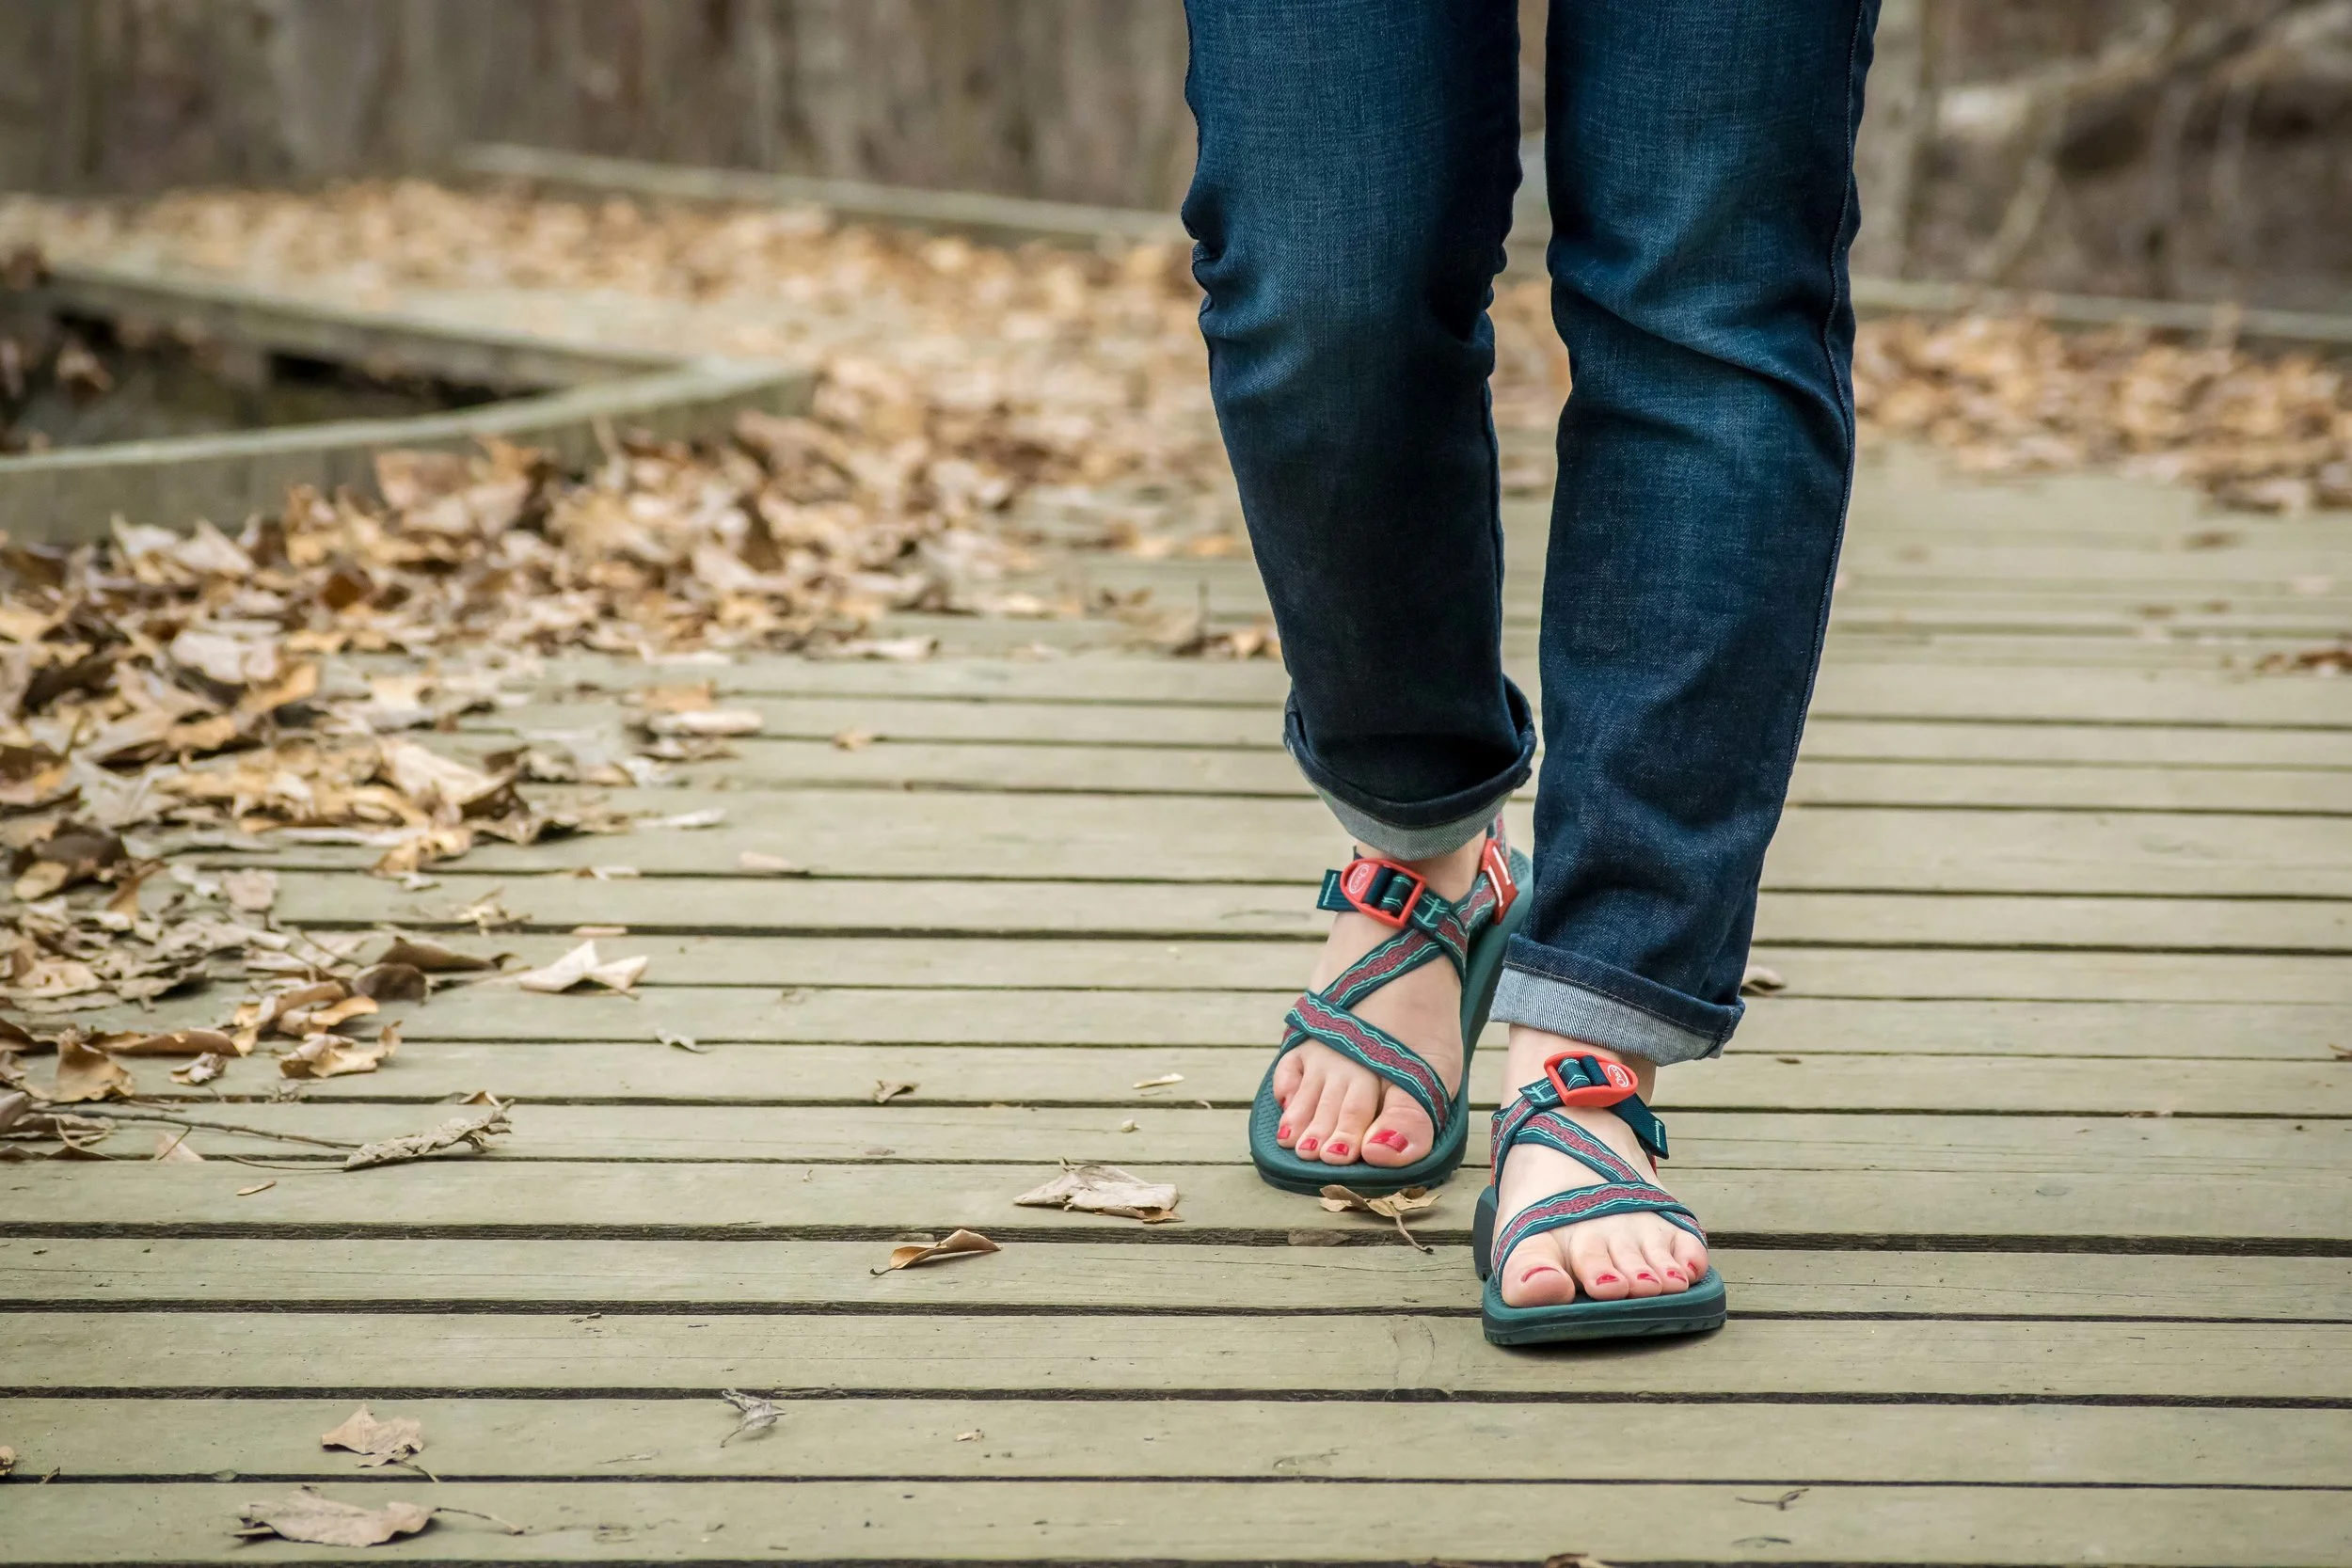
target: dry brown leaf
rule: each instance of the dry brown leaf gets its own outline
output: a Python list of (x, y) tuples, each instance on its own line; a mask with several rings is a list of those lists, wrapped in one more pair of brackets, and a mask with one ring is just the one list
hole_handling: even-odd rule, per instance
[(114, 1099), (129, 1099), (136, 1090), (132, 1074), (104, 1053), (83, 1043), (79, 1038), (70, 1034), (59, 1040), (56, 1082), (50, 1089), (33, 1091), (52, 1103), (80, 1103)]
[(380, 1010), (376, 1000), (366, 995), (353, 994), (313, 1010), (307, 1010), (297, 1015), (289, 1015), (290, 1020), (298, 1016), (299, 1026), (304, 1034), (331, 1030), (353, 1018), (372, 1015)]
[(380, 1003), (423, 1001), (430, 993), (430, 981), (423, 971), (410, 964), (380, 962), (359, 972), (351, 981), (351, 988), (357, 995)]
[(724, 1447), (737, 1437), (759, 1433), (771, 1428), (782, 1416), (782, 1409), (771, 1398), (753, 1395), (731, 1389), (723, 1389), (720, 1396), (739, 1412), (739, 1425), (721, 1439), (720, 1446)]
[(233, 907), (245, 913), (265, 914), (273, 906), (278, 894), (278, 877), (275, 871), (260, 868), (237, 868), (219, 872), (218, 879), (223, 895)]
[(11, 1447), (0, 1444), (0, 1479), (4, 1479), (15, 1468), (19, 1457), (16, 1450)]
[(1392, 1221), (1401, 1238), (1425, 1254), (1435, 1250), (1413, 1237), (1406, 1224), (1406, 1216), (1434, 1208), (1438, 1195), (1424, 1186), (1408, 1187), (1395, 1194), (1367, 1197), (1340, 1183), (1322, 1187), (1318, 1203), (1328, 1212), (1363, 1212)]
[(322, 1448), (339, 1448), (359, 1454), (361, 1467), (376, 1467), (411, 1459), (424, 1448), (421, 1420), (410, 1417), (383, 1419), (374, 1417), (364, 1402), (348, 1418), (320, 1438)]
[(769, 875), (805, 876), (809, 874), (808, 869), (783, 857), (756, 850), (746, 849), (739, 852), (738, 866), (744, 871)]
[(841, 643), (836, 652), (840, 657), (850, 658), (866, 658), (900, 662), (915, 662), (930, 658), (938, 648), (938, 639), (929, 636), (918, 635), (893, 639), (853, 639)]
[(959, 1227), (943, 1240), (934, 1243), (902, 1245), (892, 1250), (883, 1268), (868, 1271), (878, 1275), (923, 1265), (951, 1258), (994, 1253), (1000, 1250), (999, 1245), (982, 1234)]
[(1061, 1174), (1013, 1200), (1017, 1206), (1047, 1207), (1134, 1218), (1150, 1225), (1177, 1221), (1178, 1190), (1171, 1184), (1149, 1182), (1117, 1166), (1095, 1163), (1073, 1164), (1065, 1161)]
[[(499, 969), (512, 955), (502, 953), (492, 956), (468, 954), (427, 940), (402, 935), (396, 937), (375, 961), (376, 967), (404, 966), (427, 974), (466, 973)], [(459, 919), (474, 920), (472, 912), (460, 912)]]
[(1184, 1074), (1171, 1072), (1137, 1081), (1132, 1086), (1137, 1090), (1145, 1090), (1171, 1085), (1184, 1081)]
[(1746, 967), (1739, 989), (1741, 995), (1752, 996), (1770, 996), (1784, 990), (1788, 982), (1775, 969), (1760, 964), (1751, 964)]
[(1590, 1554), (1579, 1551), (1569, 1551), (1547, 1557), (1540, 1568), (1613, 1568), (1612, 1564)]
[(650, 958), (644, 956), (610, 960), (601, 960), (593, 941), (585, 942), (548, 966), (509, 976), (506, 983), (535, 992), (556, 994), (585, 984), (628, 993), (644, 974)]
[(207, 1053), (183, 1067), (173, 1069), (169, 1075), (173, 1082), (191, 1086), (200, 1085), (214, 1081), (223, 1076), (230, 1053)]
[(693, 1037), (662, 1030), (657, 1034), (658, 1043), (692, 1053), (707, 1053), (709, 1048), (699, 1044)]
[(112, 1055), (134, 1057), (198, 1057), (236, 1053), (235, 1044), (230, 1037), (217, 1031), (197, 1029), (133, 1037), (109, 1037), (104, 1043), (104, 1049)]
[(914, 1093), (921, 1086), (916, 1082), (877, 1080), (872, 1096), (873, 1102), (877, 1104), (886, 1104), (896, 1098)]
[(398, 1035), (389, 1027), (374, 1045), (365, 1045), (337, 1035), (322, 1033), (310, 1036), (296, 1048), (278, 1059), (280, 1075), (293, 1079), (321, 1079), (376, 1071), (384, 1062), (397, 1053)]
[(484, 1112), (476, 1117), (452, 1118), (434, 1128), (421, 1132), (368, 1143), (346, 1157), (342, 1169), (355, 1170), (420, 1160), (464, 1145), (479, 1151), (487, 1148), (491, 1138), (512, 1132), (506, 1117), (513, 1101), (493, 1101)]
[(183, 1129), (176, 1132), (159, 1129), (156, 1134), (154, 1152), (152, 1158), (153, 1163), (206, 1163), (201, 1155), (185, 1142), (189, 1131)]
[(276, 1537), (294, 1542), (348, 1547), (372, 1546), (423, 1530), (432, 1521), (436, 1510), (404, 1501), (391, 1501), (377, 1510), (324, 1498), (307, 1487), (290, 1497), (244, 1504), (241, 1513), (243, 1526), (236, 1533), (247, 1539)]
[(882, 738), (877, 733), (852, 728), (841, 731), (831, 736), (831, 744), (836, 749), (848, 752), (861, 751)]
[[(640, 818), (635, 825), (642, 830), (694, 831), (710, 829), (724, 825), (727, 813), (722, 808), (707, 808), (684, 813)], [(638, 875), (632, 868), (628, 875)]]
[(651, 713), (644, 721), (646, 731), (657, 736), (707, 738), (748, 736), (759, 733), (765, 721), (755, 711), (739, 709), (707, 709), (702, 710)]
[(258, 1195), (275, 1187), (277, 1183), (274, 1178), (258, 1183), (238, 1189), (234, 1196), (240, 1198)]

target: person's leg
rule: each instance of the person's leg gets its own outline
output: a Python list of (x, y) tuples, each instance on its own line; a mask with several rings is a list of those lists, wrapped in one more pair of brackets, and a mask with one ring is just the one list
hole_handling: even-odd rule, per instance
[[(1853, 455), (1846, 255), (1857, 224), (1851, 156), (1878, 1), (1552, 0), (1547, 134), (1555, 318), (1568, 347), (1574, 384), (1562, 422), (1540, 658), (1547, 752), (1538, 785), (1534, 905), (1514, 944), (1493, 1015), (1514, 1024), (1512, 1085), (1534, 1081), (1546, 1056), (1581, 1041), (1641, 1069), (1718, 1053), (1735, 1026), (1761, 864), (1782, 807), (1825, 624)], [(1521, 1244), (1502, 1285), (1510, 1305), (1598, 1297), (1680, 1290), (1705, 1260), (1700, 1243), (1652, 1215), (1572, 1226)], [(1593, 1176), (1549, 1149), (1521, 1147), (1498, 1195), (1503, 1212)], [(1622, 1121), (1602, 1111), (1578, 1117), (1644, 1166)]]
[[(1186, 91), (1200, 126), (1200, 163), (1183, 214), (1194, 237), (1214, 398), (1294, 687), (1285, 743), (1346, 829), (1368, 850), (1430, 866), (1432, 886), (1448, 896), (1467, 892), (1483, 830), (1532, 766), (1534, 730), (1527, 705), (1502, 673), (1497, 463), (1486, 386), (1494, 356), (1486, 309), (1518, 176), (1516, 0), (1187, 0), (1193, 55)], [(1406, 1164), (1428, 1152), (1436, 1131), (1417, 1105), (1327, 1048), (1310, 1043), (1288, 1053), (1276, 1086), (1288, 1113), (1282, 1145), (1332, 1163)], [(1451, 1085), (1460, 1058), (1458, 986), (1449, 965), (1433, 962), (1383, 988), (1357, 1010), (1422, 1053)], [(1367, 916), (1342, 914), (1313, 981), (1319, 987), (1391, 932)]]

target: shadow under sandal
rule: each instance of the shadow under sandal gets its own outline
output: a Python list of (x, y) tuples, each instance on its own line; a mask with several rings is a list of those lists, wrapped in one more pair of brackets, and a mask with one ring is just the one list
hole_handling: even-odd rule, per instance
[[(1517, 1244), (1533, 1235), (1611, 1215), (1653, 1212), (1705, 1243), (1706, 1235), (1692, 1212), (1560, 1108), (1607, 1108), (1626, 1121), (1653, 1162), (1667, 1156), (1665, 1128), (1635, 1093), (1632, 1072), (1621, 1064), (1588, 1054), (1563, 1052), (1545, 1062), (1545, 1076), (1520, 1089), (1516, 1099), (1496, 1113), (1492, 1140), (1492, 1179), (1479, 1199), (1473, 1226), (1473, 1263), (1485, 1283), (1481, 1321), (1489, 1342), (1509, 1345), (1708, 1331), (1721, 1326), (1726, 1316), (1726, 1288), (1711, 1263), (1707, 1275), (1682, 1292), (1615, 1300), (1580, 1299), (1570, 1303), (1517, 1307), (1505, 1304), (1500, 1292), (1504, 1265)], [(1598, 1184), (1575, 1188), (1528, 1205), (1496, 1234), (1499, 1177), (1509, 1149), (1521, 1142), (1543, 1145), (1580, 1162), (1601, 1179)]]
[[(1490, 830), (1476, 880), (1458, 903), (1434, 893), (1421, 876), (1384, 859), (1362, 856), (1326, 875), (1318, 909), (1362, 912), (1396, 930), (1318, 991), (1305, 993), (1286, 1017), (1287, 1034), (1257, 1093), (1248, 1132), (1252, 1160), (1263, 1180), (1283, 1190), (1312, 1195), (1336, 1182), (1371, 1196), (1441, 1181), (1462, 1164), (1469, 1128), (1468, 1076), (1476, 1037), (1486, 1022), (1508, 940), (1523, 922), (1528, 905), (1518, 895), (1531, 872), (1528, 861)], [(1430, 1153), (1408, 1164), (1385, 1168), (1359, 1162), (1341, 1165), (1302, 1158), (1277, 1142), (1282, 1110), (1273, 1087), (1276, 1068), (1287, 1053), (1311, 1040), (1324, 1044), (1411, 1096), (1424, 1109), (1438, 1133)], [(1442, 957), (1461, 976), (1463, 1053), (1460, 1080), (1450, 1087), (1415, 1050), (1349, 1010), (1385, 984)]]

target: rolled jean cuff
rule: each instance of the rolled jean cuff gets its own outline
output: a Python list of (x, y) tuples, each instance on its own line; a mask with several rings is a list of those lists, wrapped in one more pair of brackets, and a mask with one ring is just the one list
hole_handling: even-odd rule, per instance
[(1338, 777), (1312, 753), (1295, 703), (1286, 713), (1284, 745), (1298, 768), (1342, 825), (1361, 846), (1396, 860), (1422, 860), (1448, 853), (1473, 839), (1492, 823), (1507, 800), (1532, 774), (1537, 742), (1532, 711), (1517, 687), (1505, 682), (1510, 716), (1518, 736), (1519, 752), (1510, 766), (1483, 783), (1431, 800), (1397, 801), (1373, 795)]
[(1736, 1001), (1728, 1006), (1709, 1004), (1609, 964), (1516, 936), (1509, 944), (1490, 1015), (1496, 1021), (1528, 1025), (1663, 1066), (1720, 1055), (1745, 1009)]

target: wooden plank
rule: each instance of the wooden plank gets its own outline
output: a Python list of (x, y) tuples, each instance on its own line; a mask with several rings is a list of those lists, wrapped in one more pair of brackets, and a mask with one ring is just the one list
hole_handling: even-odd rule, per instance
[[(515, 1132), (498, 1144), (498, 1163), (558, 1160), (689, 1160), (802, 1163), (882, 1160), (1031, 1164), (1067, 1159), (1136, 1163), (1247, 1162), (1247, 1110), (1168, 1104), (1123, 1116), (1114, 1108), (1031, 1105), (935, 1106), (917, 1101), (882, 1106), (773, 1107), (532, 1103), (514, 1112)], [(2208, 1179), (2307, 1172), (2313, 1196), (2352, 1197), (2352, 1121), (2192, 1117), (1934, 1116), (1690, 1111), (1674, 1117), (1675, 1172), (1773, 1170), (2013, 1174), (2203, 1173)], [(412, 1105), (322, 1101), (236, 1105), (225, 1119), (257, 1129), (358, 1143), (403, 1134), (439, 1120)], [(215, 1132), (191, 1136), (199, 1150), (259, 1153), (259, 1140)], [(1472, 1127), (1468, 1158), (1473, 1169), (1486, 1159), (1486, 1129)], [(1833, 1195), (1823, 1195), (1824, 1211), (1840, 1209)]]
[[(1103, 985), (1152, 984), (1157, 961), (1144, 943), (1102, 939), (1150, 936), (1186, 958), (1219, 951), (1219, 969), (1273, 988), (1297, 984), (1310, 964), (1295, 950), (1226, 941), (1209, 949), (1186, 937), (1278, 937), (1319, 942), (1329, 919), (1313, 909), (1313, 883), (1142, 883), (785, 878), (722, 870), (602, 879), (559, 870), (527, 878), (475, 870), (473, 858), (432, 871), (433, 887), (414, 894), (393, 881), (295, 867), (282, 855), (263, 861), (282, 877), (278, 918), (299, 925), (451, 927), (491, 893), (529, 927), (560, 933), (580, 924), (625, 924), (641, 934), (760, 932), (760, 954), (801, 951), (772, 939), (797, 932), (835, 939), (824, 954), (874, 972), (852, 956), (871, 950), (890, 958), (919, 953), (911, 943), (876, 946), (837, 941), (841, 935), (918, 935), (931, 947), (946, 934), (1057, 936), (1070, 942), (1027, 944), (1033, 963), (1012, 961), (1010, 949), (957, 943), (954, 950), (982, 952), (990, 977), (1080, 973), (1059, 958), (1071, 954)], [(2352, 954), (2352, 901), (2302, 899), (1823, 893), (1767, 890), (1757, 905), (1758, 943), (1864, 949), (2151, 949), (2171, 955)], [(630, 866), (638, 840), (606, 840), (596, 866)], [(540, 953), (548, 939), (504, 932), (496, 941), (518, 953)], [(727, 952), (724, 937), (713, 937), (693, 951)], [(803, 983), (807, 976), (778, 971), (778, 983)], [(911, 985), (928, 963), (901, 970)]]
[[(334, 1497), (456, 1507), (516, 1521), (532, 1533), (517, 1539), (483, 1521), (452, 1515), (412, 1544), (376, 1549), (385, 1560), (718, 1561), (963, 1560), (1123, 1561), (1406, 1561), (1448, 1555), (1532, 1562), (1557, 1547), (1564, 1533), (1618, 1561), (1755, 1561), (1766, 1551), (1812, 1563), (1975, 1564), (2111, 1561), (2212, 1568), (2336, 1568), (2352, 1549), (2339, 1492), (1867, 1486), (1814, 1488), (1780, 1511), (1775, 1487), (1565, 1483), (1452, 1484), (1391, 1480), (1279, 1484), (1186, 1481), (784, 1481), (720, 1486), (696, 1481), (450, 1483), (390, 1481), (336, 1488)], [(0, 1564), (151, 1561), (163, 1541), (176, 1562), (247, 1561), (254, 1551), (228, 1534), (242, 1502), (283, 1489), (245, 1481), (107, 1488), (95, 1497), (80, 1487), (23, 1488), (0, 1547)], [(336, 1549), (271, 1544), (272, 1559), (351, 1560)]]
[[(926, 879), (1027, 877), (1077, 880), (1216, 881), (1241, 877), (1311, 882), (1347, 844), (1320, 802), (1310, 800), (1221, 799), (944, 793), (906, 796), (866, 789), (770, 792), (680, 789), (613, 792), (616, 807), (674, 813), (723, 808), (726, 819), (707, 831), (634, 832), (623, 847), (602, 835), (521, 847), (487, 843), (468, 855), (469, 869), (515, 874), (626, 863), (648, 873), (732, 869), (744, 850), (784, 855), (819, 875)], [(1764, 867), (1764, 887), (1778, 891), (2352, 897), (2352, 836), (2328, 818), (2187, 814), (1805, 807), (1785, 816)], [(372, 864), (378, 850), (296, 846), (277, 852), (276, 863), (326, 869)], [(1522, 806), (1508, 812), (1520, 843), (1534, 838)]]
[(1364, 1394), (1406, 1391), (1506, 1399), (1605, 1395), (1872, 1398), (1885, 1396), (2191, 1400), (2293, 1405), (2352, 1400), (2352, 1325), (2062, 1321), (1756, 1319), (1670, 1348), (1617, 1343), (1571, 1356), (1497, 1356), (1472, 1316), (1391, 1313), (1248, 1316), (1120, 1314), (607, 1314), (583, 1323), (558, 1312), (444, 1313), (411, 1321), (408, 1331), (364, 1312), (162, 1313), (0, 1312), (0, 1340), (13, 1347), (8, 1391), (114, 1395), (142, 1390), (712, 1390), (725, 1386), (865, 1394), (1027, 1392), (1037, 1397), (1120, 1393)]
[[(732, 1164), (452, 1158), (358, 1175), (276, 1173), (276, 1186), (240, 1199), (263, 1175), (238, 1164), (159, 1165), (143, 1162), (0, 1166), (0, 1234), (203, 1235), (296, 1227), (358, 1235), (537, 1235), (764, 1238), (888, 1235), (971, 1227), (1000, 1239), (1102, 1233), (1155, 1243), (1173, 1235), (1167, 1227), (1141, 1237), (1134, 1221), (1014, 1207), (1009, 1199), (1057, 1174), (1057, 1164), (914, 1165), (912, 1162)], [(2302, 1168), (2249, 1169), (2242, 1161), (2190, 1162), (2187, 1174), (2103, 1164), (2105, 1153), (2055, 1122), (2040, 1171), (1892, 1171), (1848, 1159), (1831, 1179), (1816, 1168), (1690, 1169), (1677, 1158), (1670, 1179), (1721, 1244), (1899, 1244), (2338, 1254), (2348, 1211), (2336, 1164), (2316, 1180)], [(1336, 1214), (1265, 1186), (1246, 1164), (1182, 1164), (1120, 1154), (1130, 1167), (1180, 1187), (1184, 1240), (1251, 1240), (1321, 1229), (1399, 1245), (1383, 1221)], [(1434, 1243), (1467, 1240), (1475, 1176), (1447, 1188), (1436, 1212), (1416, 1219), (1415, 1233)], [(1935, 1130), (1914, 1121), (1914, 1138), (1932, 1137)]]
[[(1374, 1418), (1332, 1422), (1303, 1450), (1296, 1401), (803, 1400), (767, 1434), (718, 1447), (733, 1417), (714, 1401), (481, 1399), (404, 1400), (395, 1413), (421, 1420), (436, 1474), (445, 1479), (553, 1477), (896, 1478), (912, 1472), (940, 1479), (1155, 1477), (1498, 1481), (1747, 1481), (1782, 1473), (1808, 1481), (2335, 1487), (2352, 1417), (2340, 1410), (2126, 1407), (2087, 1405), (1611, 1404), (1390, 1402)], [(223, 1469), (349, 1482), (351, 1461), (304, 1441), (348, 1417), (348, 1401), (183, 1399), (0, 1400), (0, 1422), (23, 1453), (20, 1475), (59, 1468), (64, 1479), (207, 1480)], [(1558, 1440), (1572, 1426), (1639, 1433), (1639, 1440), (1580, 1449)]]
[[(1925, 718), (2342, 729), (2352, 726), (2352, 692), (2338, 683), (2187, 673), (2050, 670), (2034, 682), (2020, 682), (2009, 672), (1925, 665), (1880, 664), (1825, 670), (1812, 709), (1821, 717)], [(930, 695), (1099, 703), (1152, 703), (1277, 708), (1288, 687), (1281, 670), (1268, 660), (1228, 663), (1095, 657), (1046, 661), (940, 659), (912, 666), (757, 656), (723, 667), (629, 662), (597, 656), (567, 655), (548, 659), (543, 679), (550, 691), (585, 685), (611, 690), (708, 676), (723, 693), (831, 697)]]
[[(483, 1042), (553, 1040), (582, 1047), (598, 1042), (652, 1048), (663, 1033), (686, 1035), (706, 1045), (853, 1043), (899, 1050), (939, 1046), (1079, 1047), (1143, 1050), (1156, 1062), (1168, 1048), (1223, 1047), (1267, 1053), (1291, 993), (1283, 991), (943, 990), (930, 992), (855, 987), (780, 992), (759, 987), (646, 988), (633, 1001), (586, 994), (553, 1003), (513, 990), (446, 992), (426, 1006), (388, 1007), (412, 1039)], [(2156, 1062), (2201, 1059), (2333, 1064), (2345, 1031), (2342, 1006), (2228, 1002), (2184, 1004), (1778, 999), (1751, 1003), (1729, 1060), (1756, 1055), (1845, 1056), (2126, 1057)], [(83, 1016), (91, 1027), (203, 1027), (221, 1022), (221, 1001), (198, 997), (160, 1003), (152, 1013), (114, 1008)], [(1495, 1055), (1505, 1041), (1504, 1025), (1489, 1024), (1481, 1051)], [(1675, 1072), (1677, 1085), (1719, 1070), (1712, 1064)], [(275, 1070), (274, 1060), (258, 1058), (234, 1071)]]
[[(215, 1238), (201, 1241), (0, 1238), (0, 1304), (57, 1309), (87, 1306), (267, 1310), (358, 1306), (410, 1311), (440, 1307), (590, 1309), (868, 1308), (1200, 1310), (1471, 1312), (1476, 1290), (1467, 1248), (1180, 1246), (1074, 1242), (1011, 1247), (981, 1267), (935, 1267), (889, 1280), (874, 1275), (886, 1243), (806, 1241), (780, 1243), (522, 1240), (361, 1240), (323, 1236), (294, 1239)], [(2352, 1322), (2352, 1259), (2072, 1255), (2057, 1269), (2048, 1254), (1716, 1249), (1710, 1260), (1730, 1285), (1739, 1315), (1949, 1316)]]
[[(1235, 749), (1280, 755), (1280, 723), (1278, 710), (1230, 706), (910, 696), (796, 697), (751, 695), (731, 698), (729, 703), (761, 714), (766, 741), (825, 741), (851, 730), (881, 736), (893, 743), (1041, 743), (1073, 747), (1130, 747), (1147, 750)], [(2201, 767), (2352, 768), (2352, 734), (2338, 731), (2183, 725), (1898, 720), (1828, 717), (1817, 712), (1807, 723), (1802, 755), (1810, 760), (1950, 760)], [(572, 702), (531, 704), (463, 721), (459, 738), (621, 726), (627, 710)], [(763, 740), (739, 743), (751, 755)]]
[[(1252, 1101), (1270, 1053), (1263, 1046), (1119, 1049), (1016, 1046), (709, 1045), (697, 1054), (664, 1047), (648, 1036), (629, 1044), (575, 1043), (482, 1043), (406, 1037), (395, 1061), (375, 1073), (331, 1078), (304, 1087), (308, 1101), (435, 1102), (486, 1087), (533, 1104), (560, 1101), (868, 1106), (879, 1083), (915, 1083), (919, 1089), (890, 1103), (981, 1106), (1000, 1102), (1148, 1108), (1204, 1101), (1231, 1108)], [(2299, 1061), (2095, 1059), (1889, 1054), (1773, 1055), (1746, 1047), (1701, 1069), (1677, 1070), (1661, 1079), (1660, 1104), (1677, 1110), (1860, 1111), (2312, 1117), (2352, 1116), (2352, 1069), (2315, 1053)], [(168, 1059), (128, 1062), (144, 1096), (197, 1107), (221, 1095), (266, 1097), (287, 1082), (266, 1054), (233, 1063), (217, 1082), (195, 1091), (172, 1084)], [(1472, 1103), (1490, 1110), (1503, 1089), (1504, 1052), (1484, 1051), (1473, 1060)], [(1178, 1072), (1183, 1084), (1140, 1091), (1135, 1085)]]
[[(738, 757), (680, 770), (692, 790), (951, 789), (994, 792), (1312, 799), (1311, 792), (1285, 754), (1263, 751), (1096, 747), (1082, 745), (893, 742), (888, 740), (849, 751), (824, 740), (753, 740), (738, 744)], [(1982, 763), (1799, 761), (1788, 799), (1799, 805), (1924, 807), (1961, 806), (2075, 810), (2352, 815), (2352, 773), (2242, 768), (2189, 769)], [(659, 797), (630, 791), (624, 803), (641, 810)], [(481, 744), (453, 745), (444, 737), (442, 750), (479, 752)]]

